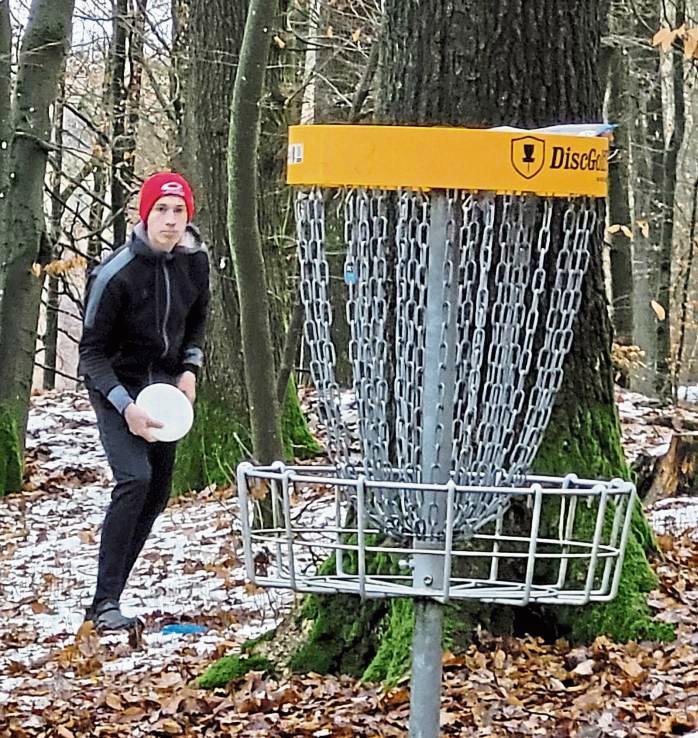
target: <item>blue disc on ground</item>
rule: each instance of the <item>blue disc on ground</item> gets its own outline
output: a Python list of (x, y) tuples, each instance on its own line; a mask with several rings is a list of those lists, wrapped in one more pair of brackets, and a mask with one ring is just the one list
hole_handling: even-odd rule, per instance
[(208, 629), (204, 626), (184, 623), (178, 624), (175, 623), (164, 626), (161, 630), (162, 634), (198, 634), (205, 633)]

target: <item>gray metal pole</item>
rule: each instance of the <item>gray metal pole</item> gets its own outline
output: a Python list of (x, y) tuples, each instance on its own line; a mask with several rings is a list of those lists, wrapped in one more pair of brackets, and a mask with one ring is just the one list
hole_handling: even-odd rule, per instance
[[(451, 311), (449, 324), (444, 327), (444, 304), (455, 306), (457, 286), (454, 274), (449, 285), (444, 278), (444, 265), (447, 253), (448, 204), (446, 192), (434, 191), (431, 195), (431, 209), (427, 274), (427, 296), (425, 316), (425, 356), (422, 415), (423, 421), (422, 475), (424, 482), (445, 483), (449, 478), (452, 443), (453, 389), (455, 381), (454, 332), (457, 328), (455, 310)], [(439, 738), (442, 667), (442, 606), (434, 600), (423, 598), (415, 600), (415, 625), (411, 681), (410, 738)], [(413, 583), (416, 588), (440, 590), (443, 585), (443, 557), (426, 554), (414, 555)], [(436, 525), (445, 527), (446, 510), (444, 494), (426, 493), (431, 497), (432, 509), (438, 510)], [(442, 549), (437, 541), (415, 541), (415, 547), (426, 550)], [(440, 444), (436, 443), (437, 429), (442, 426)], [(444, 357), (441, 344), (445, 339), (448, 349)]]
[(414, 604), (415, 610), (415, 630), (413, 644), (409, 738), (439, 738), (442, 667), (442, 605), (426, 599), (417, 599)]

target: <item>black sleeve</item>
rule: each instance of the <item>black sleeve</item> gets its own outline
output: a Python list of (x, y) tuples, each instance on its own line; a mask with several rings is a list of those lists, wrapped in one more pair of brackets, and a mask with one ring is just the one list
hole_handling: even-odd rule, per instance
[(88, 286), (84, 312), (83, 331), (79, 347), (80, 365), (81, 371), (90, 381), (91, 385), (103, 395), (122, 413), (130, 403), (132, 399), (114, 373), (107, 351), (118, 317), (122, 310), (122, 297), (118, 284), (112, 278), (98, 294)]
[(209, 265), (208, 256), (204, 251), (197, 255), (203, 262), (201, 281), (201, 289), (197, 298), (187, 315), (182, 353), (182, 371), (192, 371), (197, 375), (203, 364), (203, 348), (206, 323), (210, 298), (209, 275)]

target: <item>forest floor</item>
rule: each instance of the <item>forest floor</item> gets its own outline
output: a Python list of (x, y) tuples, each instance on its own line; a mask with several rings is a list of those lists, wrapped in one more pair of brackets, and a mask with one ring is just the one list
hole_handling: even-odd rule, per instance
[[(281, 591), (264, 592), (246, 584), (240, 560), (237, 503), (233, 489), (208, 489), (176, 499), (161, 516), (133, 574), (123, 601), (125, 611), (143, 617), (146, 631), (138, 642), (121, 635), (100, 638), (90, 627), (80, 626), (95, 581), (98, 530), (109, 497), (110, 477), (97, 435), (93, 413), (83, 392), (42, 393), (33, 398), (28, 439), (28, 479), (25, 491), (0, 500), (0, 738), (91, 738), (95, 736), (318, 736), (406, 736), (409, 710), (408, 680), (389, 690), (347, 678), (248, 674), (224, 690), (203, 691), (193, 684), (216, 657), (236, 651), (243, 641), (272, 628), (292, 606), (293, 596)], [(692, 498), (659, 502), (648, 514), (663, 551), (653, 563), (661, 584), (648, 600), (658, 619), (676, 624), (677, 638), (672, 644), (638, 643), (618, 645), (603, 637), (587, 647), (574, 647), (562, 640), (548, 645), (538, 638), (495, 639), (483, 634), (465, 655), (445, 654), (441, 732), (448, 736), (545, 736), (586, 738), (683, 735), (698, 738), (698, 543), (692, 539), (698, 527), (698, 508)], [(627, 457), (662, 454), (670, 441), (672, 428), (654, 422), (658, 411), (640, 395), (619, 391), (618, 399)], [(168, 632), (174, 624), (197, 624), (203, 629), (196, 634)], [(682, 416), (697, 417), (689, 410), (673, 410), (677, 427)]]

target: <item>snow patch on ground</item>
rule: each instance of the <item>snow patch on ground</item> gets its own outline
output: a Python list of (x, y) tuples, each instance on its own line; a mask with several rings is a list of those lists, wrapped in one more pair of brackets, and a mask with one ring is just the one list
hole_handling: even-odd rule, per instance
[(647, 510), (647, 515), (653, 529), (656, 534), (678, 536), (686, 534), (694, 540), (698, 540), (698, 497), (676, 497), (660, 500)]
[[(24, 676), (11, 676), (13, 664), (36, 664), (49, 661), (73, 640), (92, 596), (96, 578), (99, 531), (110, 496), (111, 474), (97, 437), (96, 419), (84, 392), (49, 393), (35, 398), (30, 412), (27, 447), (34, 469), (36, 489), (7, 497), (0, 506), (0, 675), (0, 703), (23, 684)], [(124, 612), (141, 616), (146, 620), (145, 649), (105, 663), (108, 672), (160, 670), (177, 654), (193, 649), (202, 656), (213, 658), (217, 646), (225, 640), (231, 647), (273, 628), (294, 602), (294, 594), (279, 590), (257, 591), (247, 585), (241, 560), (238, 506), (236, 497), (211, 490), (172, 502), (158, 520), (133, 573), (123, 597)], [(204, 635), (161, 634), (161, 626), (178, 621), (203, 623), (208, 629)], [(110, 637), (122, 642), (127, 636), (119, 635)]]
[[(34, 398), (29, 420), (27, 449), (31, 460), (34, 488), (2, 500), (0, 511), (0, 705), (14, 692), (15, 699), (28, 681), (45, 680), (47, 697), (25, 696), (37, 711), (51, 702), (50, 694), (65, 687), (66, 669), (56, 664), (61, 654), (73, 644), (95, 585), (99, 530), (110, 495), (111, 475), (99, 442), (95, 418), (85, 392), (47, 393)], [(237, 497), (208, 489), (173, 502), (161, 516), (131, 578), (123, 599), (125, 612), (142, 616), (146, 622), (143, 650), (130, 651), (122, 634), (102, 641), (113, 644), (115, 656), (103, 664), (103, 672), (115, 675), (138, 672), (159, 672), (174, 661), (195, 655), (203, 664), (215, 658), (220, 648), (229, 653), (245, 640), (274, 627), (292, 606), (295, 596), (284, 590), (258, 590), (248, 585), (243, 571)], [(630, 459), (641, 453), (663, 454), (671, 438), (672, 429), (653, 425), (650, 420), (657, 407), (638, 394), (620, 391), (619, 402), (626, 451)], [(677, 535), (689, 529), (698, 530), (698, 499), (683, 498), (659, 501), (647, 514), (656, 532)], [(342, 416), (350, 431), (352, 453), (358, 453), (356, 404), (351, 392), (342, 392)], [(173, 622), (195, 622), (208, 628), (204, 634), (162, 634), (162, 627)], [(307, 504), (321, 523), (329, 513), (327, 500), (309, 490)], [(303, 390), (304, 405), (313, 411), (317, 404), (312, 391)], [(323, 429), (314, 413), (310, 425), (322, 439)]]
[(677, 387), (677, 399), (693, 404), (698, 404), (698, 385), (694, 385), (692, 386), (681, 386)]

